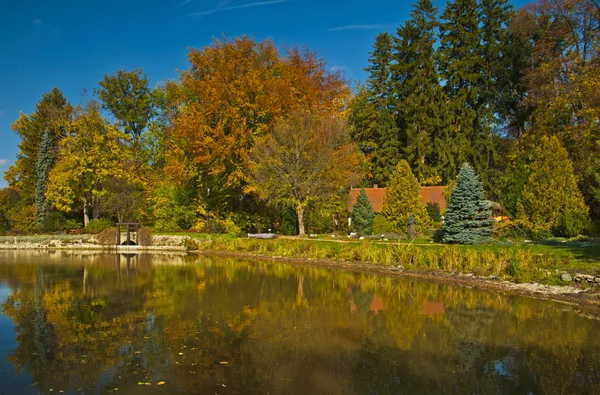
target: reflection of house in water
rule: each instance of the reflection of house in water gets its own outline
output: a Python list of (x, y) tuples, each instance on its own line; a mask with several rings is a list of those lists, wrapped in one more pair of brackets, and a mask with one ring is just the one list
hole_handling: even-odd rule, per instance
[(424, 314), (429, 315), (445, 314), (445, 309), (444, 304), (442, 301), (438, 302), (426, 300), (425, 302), (424, 300), (424, 306), (423, 310)]
[[(374, 293), (369, 309), (369, 311), (374, 313), (377, 314), (382, 311), (384, 311), (384, 306), (382, 301), (378, 295)], [(357, 311), (358, 309), (353, 297), (350, 300), (350, 309), (353, 313)]]

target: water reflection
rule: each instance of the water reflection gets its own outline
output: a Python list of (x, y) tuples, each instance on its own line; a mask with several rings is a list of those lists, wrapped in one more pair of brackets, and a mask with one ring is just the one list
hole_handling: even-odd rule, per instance
[(600, 323), (575, 314), (563, 305), (420, 281), (280, 264), (183, 255), (126, 255), (0, 251), (0, 281), (11, 290), (1, 308), (14, 325), (14, 332), (0, 332), (1, 337), (16, 337), (16, 346), (7, 358), (18, 376), (1, 376), (1, 393), (112, 393), (117, 388), (120, 393), (293, 394), (367, 394), (466, 393), (547, 394), (600, 393)]

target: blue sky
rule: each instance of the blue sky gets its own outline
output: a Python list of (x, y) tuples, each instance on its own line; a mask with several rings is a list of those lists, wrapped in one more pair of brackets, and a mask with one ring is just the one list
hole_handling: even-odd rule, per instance
[[(93, 90), (105, 74), (111, 74), (121, 69), (143, 68), (153, 84), (177, 77), (177, 71), (188, 68), (186, 56), (188, 47), (201, 48), (209, 44), (213, 37), (249, 35), (259, 40), (271, 37), (279, 47), (305, 45), (321, 54), (331, 68), (343, 70), (347, 79), (354, 82), (365, 80), (364, 68), (376, 34), (385, 30), (392, 32), (407, 18), (411, 8), (410, 2), (389, 0), (118, 0), (0, 0), (0, 172), (13, 163), (18, 150), (19, 137), (9, 128), (20, 112), (31, 113), (42, 94), (55, 86), (62, 90), (70, 102), (75, 104), (93, 96)], [(516, 7), (524, 4), (526, 0), (513, 0)], [(437, 7), (443, 7), (446, 1), (436, 0)], [(1, 179), (0, 187), (7, 185)]]

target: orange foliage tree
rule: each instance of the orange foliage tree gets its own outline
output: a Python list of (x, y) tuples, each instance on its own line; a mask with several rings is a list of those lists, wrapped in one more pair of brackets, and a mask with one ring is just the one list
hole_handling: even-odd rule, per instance
[(173, 103), (172, 126), (169, 131), (166, 172), (177, 181), (194, 187), (200, 204), (206, 205), (208, 209), (225, 212), (236, 208), (249, 178), (248, 165), (250, 152), (256, 139), (267, 134), (278, 120), (298, 109), (318, 108), (341, 117), (345, 114), (351, 91), (340, 75), (328, 71), (324, 62), (312, 50), (296, 48), (287, 49), (285, 56), (281, 56), (271, 40), (259, 42), (245, 36), (240, 38), (217, 40), (203, 50), (193, 49), (189, 52), (190, 69), (181, 72), (178, 83), (169, 84), (169, 93)]

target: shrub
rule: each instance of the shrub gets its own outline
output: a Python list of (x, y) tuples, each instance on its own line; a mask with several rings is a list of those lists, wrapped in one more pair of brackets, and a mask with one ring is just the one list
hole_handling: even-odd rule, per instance
[(436, 202), (428, 202), (426, 205), (426, 209), (430, 217), (433, 221), (437, 223), (441, 222), (441, 210), (439, 204)]
[(152, 244), (152, 229), (148, 227), (143, 227), (138, 230), (137, 234), (138, 244), (141, 246), (151, 246)]
[(575, 237), (583, 234), (587, 234), (591, 228), (591, 222), (589, 217), (586, 212), (581, 211), (565, 210), (558, 216), (557, 225), (554, 230), (555, 235), (570, 238)]
[(78, 229), (83, 228), (83, 224), (80, 221), (72, 219), (68, 219), (64, 224), (64, 228), (67, 232), (74, 229)]
[(377, 214), (374, 219), (373, 224), (373, 232), (375, 235), (379, 235), (388, 233), (392, 233), (394, 232), (394, 228), (393, 224), (389, 221), (388, 221), (386, 217), (380, 214)]
[(112, 227), (108, 229), (107, 229), (96, 235), (96, 239), (99, 245), (116, 245), (116, 243), (117, 233), (116, 228)]
[(115, 226), (113, 221), (109, 219), (105, 218), (102, 218), (98, 219), (93, 219), (89, 221), (86, 227), (86, 232), (94, 234), (102, 232), (106, 230)]
[(199, 245), (197, 241), (196, 240), (189, 237), (187, 237), (181, 242), (181, 246), (186, 247), (184, 248), (188, 251), (194, 251), (199, 250)]
[(40, 222), (40, 230), (50, 232), (62, 231), (65, 227), (66, 219), (62, 213), (55, 211), (53, 211), (46, 214), (44, 219)]
[(533, 224), (527, 220), (516, 220), (512, 221), (505, 221), (497, 223), (494, 230), (494, 237), (498, 239), (504, 239), (508, 238), (519, 239), (531, 239), (542, 240), (552, 237), (551, 233), (548, 227)]

